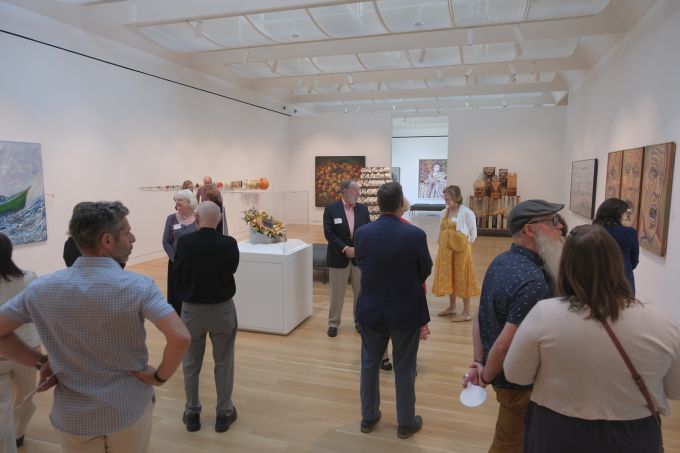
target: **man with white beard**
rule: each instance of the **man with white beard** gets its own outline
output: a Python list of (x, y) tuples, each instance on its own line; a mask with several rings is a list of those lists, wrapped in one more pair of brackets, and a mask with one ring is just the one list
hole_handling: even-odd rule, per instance
[(561, 232), (562, 226), (556, 214), (565, 206), (541, 200), (527, 200), (517, 205), (509, 214), (509, 227), (513, 241), (511, 248), (494, 259), (486, 272), (481, 293), (478, 313), (473, 326), (474, 361), (463, 380), (464, 386), (469, 382), (484, 386), (492, 383), (500, 406), (493, 443), (489, 449), (490, 453), (523, 452), (524, 416), (531, 396), (531, 386), (520, 386), (507, 381), (502, 370), (503, 362), (517, 329), (524, 318), (538, 301), (552, 297), (551, 274), (557, 275), (563, 239)]

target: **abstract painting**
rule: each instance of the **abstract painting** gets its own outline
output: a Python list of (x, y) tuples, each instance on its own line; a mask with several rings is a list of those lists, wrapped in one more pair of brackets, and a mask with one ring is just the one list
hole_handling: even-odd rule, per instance
[(0, 141), (0, 232), (8, 236), (14, 245), (47, 240), (47, 234), (43, 174), (40, 144), (8, 141)]
[(621, 187), (620, 198), (628, 203), (628, 209), (622, 219), (622, 224), (637, 229), (640, 197), (640, 188), (643, 163), (644, 149), (643, 147), (623, 151), (622, 166)]
[(421, 159), (419, 162), (419, 188), (418, 197), (422, 199), (443, 199), (443, 189), (447, 187), (448, 183), (447, 178), (447, 159)]
[(609, 152), (608, 157), (606, 178), (605, 193), (605, 199), (612, 198), (619, 198), (621, 189), (622, 160), (623, 156), (623, 151), (618, 151), (614, 152)]
[(315, 156), (315, 207), (324, 207), (340, 199), (341, 195), (341, 184), (343, 180), (353, 179), (358, 180), (361, 174), (361, 169), (365, 167), (365, 156)]
[(573, 161), (572, 164), (570, 196), (570, 210), (584, 217), (592, 219), (594, 215), (595, 188), (597, 173), (597, 159), (587, 159), (589, 160)]
[(645, 146), (638, 229), (638, 237), (640, 246), (660, 256), (665, 256), (668, 236), (668, 227), (674, 166), (675, 142)]

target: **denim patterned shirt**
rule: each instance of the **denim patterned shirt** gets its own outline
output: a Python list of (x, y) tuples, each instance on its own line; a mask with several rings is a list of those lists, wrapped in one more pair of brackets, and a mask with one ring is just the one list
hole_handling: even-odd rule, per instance
[[(481, 293), (478, 319), (481, 339), (484, 350), (484, 362), (486, 362), (491, 348), (507, 322), (518, 326), (537, 302), (551, 297), (549, 286), (544, 271), (542, 258), (534, 252), (526, 248), (513, 243), (510, 250), (498, 255), (492, 262), (486, 272)], [(507, 381), (502, 371), (493, 379), (493, 385), (500, 388), (513, 389), (529, 388), (532, 386), (520, 386)]]
[(148, 362), (144, 322), (145, 318), (154, 323), (174, 311), (151, 279), (122, 269), (113, 259), (106, 257), (80, 257), (71, 268), (59, 271), (33, 281), (25, 290), (0, 308), (0, 314), (17, 322), (34, 322), (49, 356), (49, 362), (59, 381), (54, 391), (54, 403), (50, 417), (54, 426), (61, 431), (82, 436), (98, 436), (118, 431), (135, 423), (142, 415), (153, 396), (153, 388), (128, 375), (128, 370), (143, 370)]

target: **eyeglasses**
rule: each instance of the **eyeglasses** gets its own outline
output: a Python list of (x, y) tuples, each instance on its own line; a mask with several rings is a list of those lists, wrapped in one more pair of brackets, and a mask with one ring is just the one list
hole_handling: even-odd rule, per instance
[(557, 216), (553, 216), (550, 218), (537, 220), (533, 220), (526, 223), (529, 224), (543, 223), (550, 222), (554, 228), (558, 227), (558, 225), (562, 225), (561, 224), (558, 217)]

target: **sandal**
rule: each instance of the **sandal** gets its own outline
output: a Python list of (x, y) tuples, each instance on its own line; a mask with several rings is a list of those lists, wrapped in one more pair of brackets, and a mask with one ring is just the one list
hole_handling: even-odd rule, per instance
[(382, 359), (380, 367), (383, 370), (390, 371), (393, 369), (393, 365), (390, 363), (389, 358), (384, 358), (386, 359)]
[(442, 316), (443, 317), (448, 316), (452, 316), (456, 315), (456, 313), (455, 308), (454, 308), (449, 307), (444, 310), (438, 313), (438, 316)]
[(470, 314), (467, 315), (459, 317), (455, 317), (451, 319), (451, 322), (465, 322), (473, 320)]

